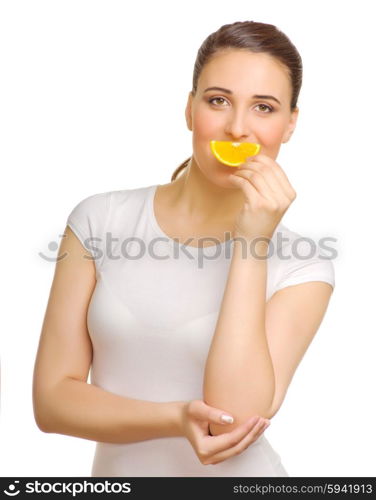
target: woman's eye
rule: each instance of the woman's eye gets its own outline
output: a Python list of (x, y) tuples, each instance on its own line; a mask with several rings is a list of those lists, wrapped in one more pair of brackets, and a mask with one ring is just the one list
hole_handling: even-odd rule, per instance
[(270, 106), (263, 104), (261, 104), (257, 105), (265, 108), (269, 110), (267, 113), (271, 113), (273, 110), (274, 109)]
[(223, 98), (219, 97), (215, 97), (208, 100), (210, 101), (207, 102), (212, 103), (215, 101), (222, 100), (224, 102), (225, 100)]

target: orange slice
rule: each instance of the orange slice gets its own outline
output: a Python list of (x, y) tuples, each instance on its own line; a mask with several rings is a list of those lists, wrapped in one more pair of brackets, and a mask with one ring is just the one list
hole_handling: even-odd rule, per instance
[(238, 143), (240, 142), (223, 141), (211, 140), (210, 143), (211, 150), (214, 156), (221, 162), (226, 165), (233, 167), (237, 167), (245, 162), (246, 158), (250, 156), (254, 156), (258, 154), (260, 150), (260, 144), (246, 142)]

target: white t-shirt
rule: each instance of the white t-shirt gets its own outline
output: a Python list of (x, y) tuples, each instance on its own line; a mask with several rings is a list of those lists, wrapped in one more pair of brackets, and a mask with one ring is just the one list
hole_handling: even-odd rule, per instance
[[(93, 361), (90, 373), (90, 383), (121, 396), (157, 402), (203, 399), (202, 388), (205, 363), (216, 324), (228, 273), (233, 247), (233, 240), (206, 247), (189, 247), (189, 241), (178, 243), (166, 235), (159, 226), (154, 213), (154, 196), (157, 185), (100, 193), (89, 196), (76, 205), (67, 219), (67, 223), (95, 259), (97, 282), (88, 308), (87, 323), (93, 347)], [(92, 476), (288, 476), (279, 456), (264, 435), (240, 454), (217, 464), (209, 466), (201, 464), (188, 440), (183, 437), (167, 437), (125, 444), (97, 443), (92, 470)], [(310, 281), (324, 281), (334, 286), (334, 265), (317, 246), (313, 256), (313, 241), (301, 240), (301, 244), (297, 245), (300, 235), (279, 224), (274, 232), (267, 261), (267, 300), (278, 290), (287, 286)]]

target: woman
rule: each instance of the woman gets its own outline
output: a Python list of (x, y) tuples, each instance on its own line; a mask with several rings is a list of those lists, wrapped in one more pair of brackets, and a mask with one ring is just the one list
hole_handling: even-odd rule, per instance
[[(193, 154), (172, 175), (171, 183), (95, 194), (81, 201), (69, 215), (44, 320), (34, 373), (33, 395), (35, 420), (42, 431), (81, 437), (98, 442), (91, 475), (95, 476), (288, 476), (280, 458), (264, 436), (264, 430), (281, 405), (293, 375), (323, 319), (334, 285), (334, 264), (318, 255), (309, 255), (296, 245), (300, 237), (280, 223), (296, 194), (281, 166), (275, 161), (281, 144), (287, 142), (295, 129), (298, 113), (297, 102), (302, 76), (301, 58), (289, 39), (273, 25), (247, 21), (225, 25), (205, 40), (198, 53), (186, 109), (187, 126), (193, 133)], [(236, 168), (223, 165), (210, 152), (211, 139), (261, 144), (260, 153)]]

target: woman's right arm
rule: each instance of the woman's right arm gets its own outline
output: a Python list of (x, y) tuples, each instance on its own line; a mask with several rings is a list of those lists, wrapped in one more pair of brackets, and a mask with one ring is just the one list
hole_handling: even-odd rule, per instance
[(187, 403), (183, 401), (165, 402), (153, 402), (124, 397), (109, 392), (87, 382), (92, 360), (92, 344), (88, 333), (86, 320), (89, 303), (96, 284), (94, 260), (82, 257), (91, 257), (68, 225), (59, 249), (59, 257), (66, 255), (57, 261), (54, 276), (43, 324), (35, 363), (33, 381), (33, 403), (35, 420), (39, 428), (44, 432), (64, 434), (101, 442), (118, 443), (126, 443), (168, 436), (182, 436), (182, 408)]
[(112, 443), (128, 443), (169, 436), (181, 436), (180, 426), (181, 412), (179, 408), (185, 402), (152, 402), (124, 397), (108, 392), (86, 382), (67, 377), (56, 384), (50, 392), (46, 392), (37, 405), (37, 411), (41, 413), (36, 419), (39, 427), (42, 431), (69, 435), (96, 441)]

